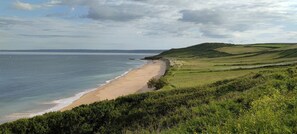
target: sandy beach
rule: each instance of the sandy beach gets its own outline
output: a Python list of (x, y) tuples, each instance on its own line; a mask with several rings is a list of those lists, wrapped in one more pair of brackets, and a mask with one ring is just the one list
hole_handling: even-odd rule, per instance
[(154, 90), (147, 87), (147, 83), (150, 79), (154, 77), (158, 78), (165, 74), (166, 67), (166, 63), (162, 61), (149, 61), (148, 63), (139, 68), (135, 69), (131, 71), (125, 75), (119, 78), (114, 80), (107, 84), (98, 88), (97, 89), (86, 94), (81, 97), (77, 100), (75, 101), (71, 104), (65, 107), (60, 110), (61, 111), (69, 110), (80, 105), (85, 104), (90, 104), (98, 101), (114, 99), (118, 97), (136, 93), (139, 92), (144, 92), (152, 90)]

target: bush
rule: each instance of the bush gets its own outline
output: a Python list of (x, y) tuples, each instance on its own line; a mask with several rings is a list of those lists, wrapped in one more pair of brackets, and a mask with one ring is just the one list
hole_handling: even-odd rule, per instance
[(158, 90), (162, 88), (168, 84), (167, 80), (164, 78), (157, 79), (155, 78), (151, 78), (153, 79), (149, 80), (147, 84), (149, 88), (156, 88), (154, 89)]

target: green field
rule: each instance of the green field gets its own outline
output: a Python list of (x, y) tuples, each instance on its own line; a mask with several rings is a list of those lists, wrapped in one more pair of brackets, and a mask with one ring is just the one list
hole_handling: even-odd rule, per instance
[(10, 123), (0, 125), (0, 133), (165, 133), (169, 134), (176, 133), (297, 133), (297, 45), (293, 44), (262, 44), (240, 45), (217, 43), (206, 43), (180, 49), (173, 49), (152, 57), (147, 57), (147, 59), (170, 59), (171, 65), (163, 79), (168, 83), (162, 89), (152, 92), (137, 94), (119, 98), (115, 100), (98, 102), (90, 105), (81, 106), (69, 111), (61, 112), (54, 112), (28, 119), (23, 119)]
[[(236, 77), (243, 76), (252, 72), (256, 72), (266, 70), (271, 68), (265, 68), (261, 66), (269, 65), (273, 66), (281, 63), (288, 64), (295, 64), (295, 61), (297, 61), (297, 45), (289, 44), (264, 44), (242, 45), (218, 44), (210, 44), (213, 46), (217, 45), (221, 47), (210, 47), (206, 46), (202, 49), (200, 45), (196, 46), (196, 53), (189, 52), (189, 54), (187, 49), (182, 49), (177, 53), (173, 52), (177, 50), (171, 50), (167, 52), (161, 54), (160, 57), (164, 57), (171, 60), (172, 66), (168, 74), (166, 77), (169, 82), (169, 86), (167, 86), (163, 89), (170, 89), (188, 87), (192, 87), (199, 86), (212, 83), (220, 80), (236, 78)], [(204, 51), (208, 48), (209, 48), (223, 54), (220, 56), (212, 56), (211, 53), (207, 56), (199, 55), (200, 51)], [(179, 53), (183, 53), (182, 58)]]

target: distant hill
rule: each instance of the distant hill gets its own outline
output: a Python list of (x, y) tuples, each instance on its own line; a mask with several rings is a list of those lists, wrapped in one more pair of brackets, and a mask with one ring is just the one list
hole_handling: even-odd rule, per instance
[(201, 43), (203, 44), (199, 44), (184, 48), (171, 49), (163, 52), (158, 55), (150, 57), (146, 57), (146, 59), (157, 59), (163, 57), (187, 58), (195, 57), (198, 58), (212, 58), (228, 56), (243, 54), (254, 53), (262, 53), (267, 52), (271, 53), (276, 52), (283, 52), (282, 55), (285, 56), (295, 56), (297, 51), (296, 43), (271, 43), (249, 44), (244, 44), (238, 45), (238, 44), (216, 43)]
[(216, 43), (204, 43), (202, 44), (196, 45), (184, 48), (178, 49), (172, 49), (168, 51), (166, 51), (160, 54), (160, 55), (170, 57), (174, 56), (181, 57), (209, 57), (207, 58), (216, 57), (225, 56), (230, 55), (230, 54), (223, 52), (216, 51), (215, 49), (222, 47), (232, 46), (232, 44)]
[(167, 51), (165, 51), (155, 57), (209, 57), (207, 58), (215, 57), (226, 56), (230, 55), (230, 54), (223, 52), (221, 52), (214, 49), (216, 49), (222, 47), (234, 46), (232, 45), (234, 44), (216, 43), (202, 43), (204, 44), (200, 44), (184, 48), (175, 49), (171, 49)]

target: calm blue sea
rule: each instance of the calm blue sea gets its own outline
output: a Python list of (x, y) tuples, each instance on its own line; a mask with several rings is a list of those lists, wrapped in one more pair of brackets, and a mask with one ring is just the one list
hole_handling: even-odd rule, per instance
[(117, 77), (134, 68), (140, 67), (141, 65), (145, 64), (145, 61), (137, 60), (130, 60), (130, 58), (138, 59), (155, 54), (133, 53), (52, 53), (22, 52), (6, 53), (2, 52), (0, 55), (0, 123), (17, 119), (23, 117), (28, 117), (47, 112), (57, 110), (67, 105), (85, 93)]

